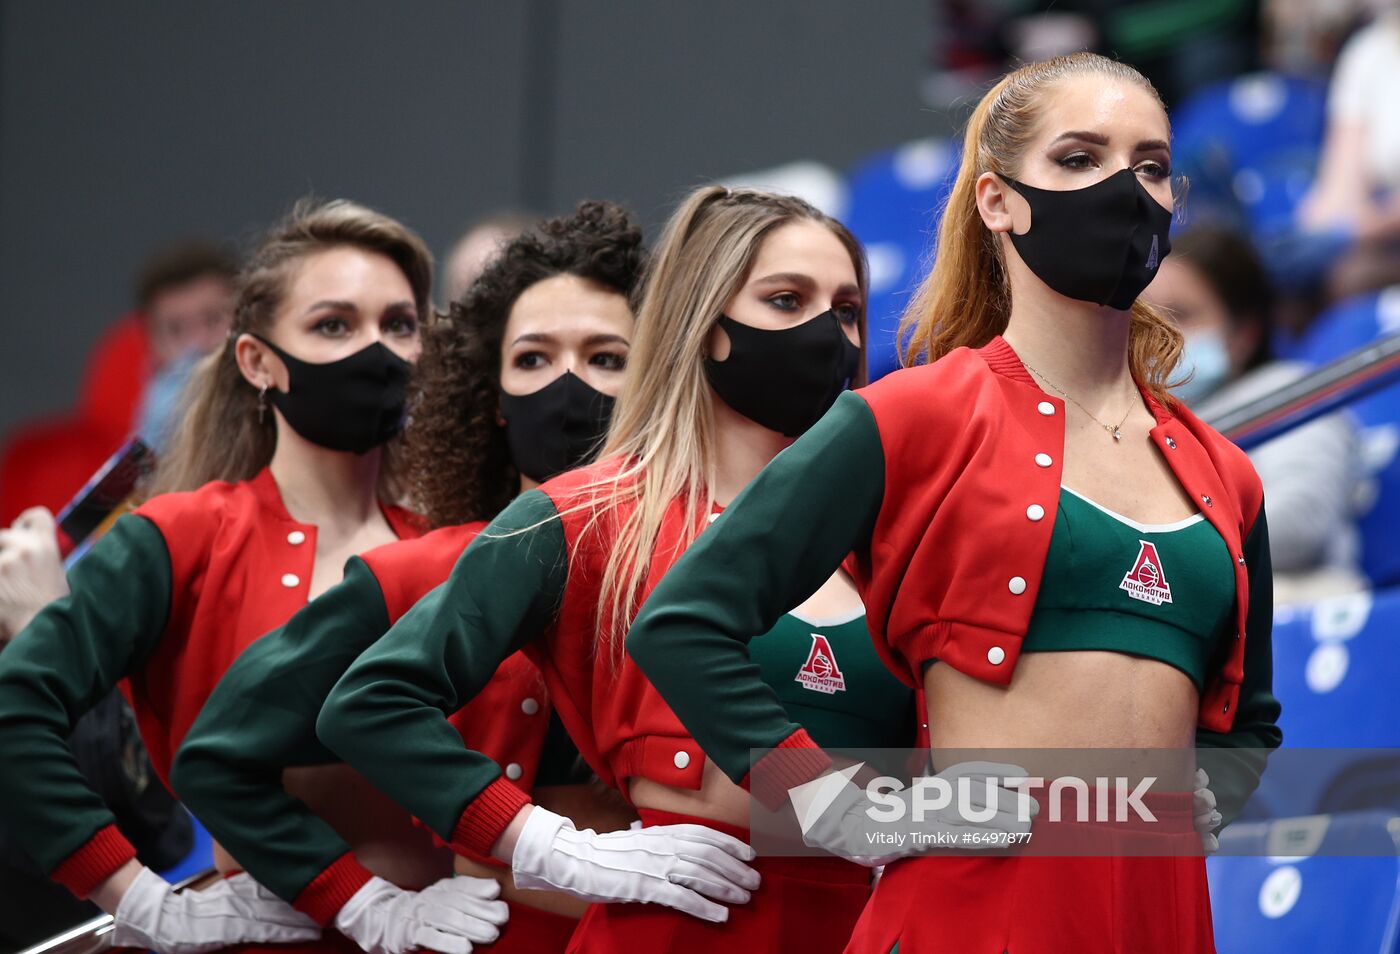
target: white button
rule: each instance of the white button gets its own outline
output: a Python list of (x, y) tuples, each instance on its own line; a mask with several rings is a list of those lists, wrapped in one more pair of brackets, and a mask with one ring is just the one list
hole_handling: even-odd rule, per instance
[(1051, 466), (1052, 460), (1049, 454), (1040, 453), (1035, 456), (1035, 463), (1041, 467), (1047, 467)]
[(678, 751), (673, 758), (674, 765), (679, 769), (686, 769), (690, 763), (690, 755), (684, 751)]
[(1045, 512), (1043, 507), (1038, 504), (1032, 504), (1027, 508), (1026, 513), (1027, 518), (1033, 521), (1040, 521), (1044, 516)]
[(522, 776), (523, 772), (521, 765), (512, 762), (508, 764), (505, 770), (506, 777), (511, 780), (517, 780)]
[(999, 665), (1005, 660), (1005, 652), (1000, 646), (994, 646), (987, 651), (987, 659), (990, 664), (995, 665)]
[(540, 709), (538, 701), (533, 698), (527, 698), (522, 701), (521, 706), (522, 711), (528, 715), (536, 714)]
[(1022, 594), (1026, 589), (1026, 580), (1019, 576), (1014, 576), (1008, 582), (1008, 587), (1011, 593), (1018, 595)]
[(1054, 406), (1051, 402), (1043, 401), (1038, 404), (1037, 408), (1040, 414), (1050, 416), (1054, 414), (1055, 410)]
[(300, 579), (296, 574), (288, 573), (282, 576), (281, 581), (282, 585), (287, 588), (296, 588), (300, 583)]
[(288, 543), (292, 545), (299, 545), (305, 542), (306, 538), (306, 534), (302, 531), (296, 530), (289, 533), (287, 537)]

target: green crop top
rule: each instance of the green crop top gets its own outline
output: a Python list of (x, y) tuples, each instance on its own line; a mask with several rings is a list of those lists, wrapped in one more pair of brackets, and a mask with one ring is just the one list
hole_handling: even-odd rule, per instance
[(914, 745), (914, 693), (888, 670), (874, 649), (863, 610), (842, 620), (814, 622), (788, 612), (769, 631), (749, 643), (750, 657), (761, 669), (764, 682), (773, 688), (791, 720), (800, 724), (825, 748), (902, 748)]
[(1235, 597), (1233, 567), (1225, 542), (1201, 513), (1172, 524), (1144, 526), (1062, 487), (1045, 570), (1021, 652), (1109, 650), (1155, 659), (1179, 669), (1201, 689), (1220, 636), (1228, 630)]

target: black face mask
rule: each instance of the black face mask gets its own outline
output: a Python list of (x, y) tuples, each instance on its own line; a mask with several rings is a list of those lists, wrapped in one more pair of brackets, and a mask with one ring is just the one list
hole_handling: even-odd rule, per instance
[(708, 381), (724, 402), (743, 416), (786, 436), (797, 437), (819, 420), (858, 372), (863, 349), (849, 341), (833, 311), (829, 310), (799, 325), (781, 330), (765, 330), (746, 325), (722, 314), (718, 321), (730, 340), (730, 351), (726, 360), (705, 359)]
[(1001, 177), (1027, 200), (1031, 211), (1031, 227), (1023, 234), (1011, 233), (1010, 239), (1026, 265), (1049, 287), (1068, 297), (1127, 310), (1155, 276), (1159, 263), (1170, 252), (1169, 229), (1173, 213), (1160, 205), (1143, 187), (1132, 169), (1124, 169), (1089, 187), (1070, 191), (1046, 190), (1032, 187), (1006, 176)]
[(537, 391), (522, 395), (515, 395), (502, 390), (500, 398), (501, 415), (506, 421), (506, 438), (513, 461), (520, 472), (539, 483), (583, 463), (602, 445), (616, 399), (599, 391), (568, 371), (559, 378)]
[(337, 361), (313, 364), (294, 357), (265, 338), (254, 335), (282, 360), (289, 373), (289, 391), (268, 390), (268, 397), (296, 433), (312, 443), (333, 450), (362, 454), (392, 439), (402, 428), (405, 416), (405, 392), (412, 366), (379, 341)]

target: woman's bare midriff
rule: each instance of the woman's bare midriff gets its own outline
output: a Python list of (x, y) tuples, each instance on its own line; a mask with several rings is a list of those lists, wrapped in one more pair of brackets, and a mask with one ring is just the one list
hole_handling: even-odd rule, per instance
[(696, 791), (666, 785), (646, 778), (634, 777), (628, 781), (631, 800), (637, 807), (698, 817), (744, 828), (750, 827), (749, 794), (728, 778), (708, 757), (703, 770), (701, 787)]
[(1178, 669), (1158, 661), (1110, 651), (1060, 651), (1021, 654), (1009, 686), (983, 682), (936, 662), (924, 674), (930, 741), (937, 761), (938, 750), (1016, 750), (1017, 763), (1034, 774), (1062, 774), (1071, 756), (1063, 750), (1107, 749), (1100, 762), (1106, 770), (1140, 771), (1152, 775), (1190, 762), (1180, 754), (1193, 748), (1199, 696), (1193, 682)]

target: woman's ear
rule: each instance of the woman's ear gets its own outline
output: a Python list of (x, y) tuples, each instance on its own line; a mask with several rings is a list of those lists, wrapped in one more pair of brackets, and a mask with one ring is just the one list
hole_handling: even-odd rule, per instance
[(266, 345), (251, 334), (243, 333), (238, 336), (234, 343), (235, 359), (242, 375), (254, 389), (259, 390), (266, 388), (287, 391), (289, 386), (288, 376), (284, 363)]
[(977, 209), (985, 226), (994, 233), (1024, 232), (1029, 226), (1029, 208), (1024, 199), (1009, 186), (999, 174), (992, 172), (983, 172), (974, 184)]

